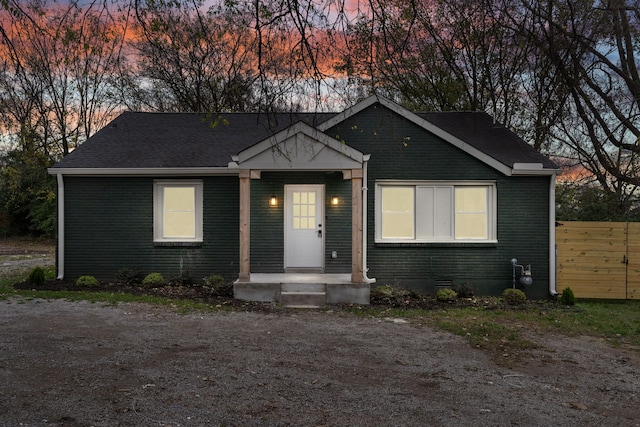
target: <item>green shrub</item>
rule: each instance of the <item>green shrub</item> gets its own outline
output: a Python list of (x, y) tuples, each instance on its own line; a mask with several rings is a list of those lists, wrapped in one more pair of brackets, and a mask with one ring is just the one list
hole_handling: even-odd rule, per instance
[(452, 289), (448, 288), (442, 288), (444, 289), (439, 289), (436, 294), (436, 299), (439, 301), (445, 302), (454, 301), (457, 297), (458, 296), (456, 292)]
[(118, 282), (123, 283), (127, 285), (131, 285), (133, 284), (140, 283), (141, 279), (141, 272), (138, 267), (133, 266), (125, 267), (121, 269), (116, 273), (115, 277)]
[(76, 281), (76, 285), (86, 287), (94, 287), (98, 285), (99, 284), (98, 280), (94, 277), (90, 275), (86, 275), (79, 277)]
[(378, 286), (371, 290), (371, 297), (376, 298), (387, 298), (392, 297), (395, 293), (395, 292), (394, 288), (388, 285), (381, 285), (383, 286)]
[(571, 306), (575, 305), (576, 302), (576, 298), (571, 288), (567, 287), (562, 292), (560, 300), (563, 305)]
[(32, 269), (28, 277), (28, 282), (32, 285), (36, 286), (40, 286), (44, 284), (45, 280), (45, 275), (44, 270), (40, 267), (39, 266)]
[(527, 297), (523, 291), (519, 289), (508, 288), (502, 293), (502, 297), (504, 302), (510, 305), (521, 305), (527, 302)]
[(212, 274), (212, 275), (204, 278), (204, 283), (203, 287), (211, 290), (214, 295), (221, 296), (233, 296), (233, 285), (231, 282), (227, 282), (222, 276)]
[(467, 282), (466, 282), (462, 284), (457, 284), (453, 286), (453, 290), (456, 292), (458, 297), (461, 298), (471, 298), (475, 295), (474, 294), (473, 288), (471, 284)]
[(170, 280), (170, 284), (175, 285), (180, 285), (189, 286), (193, 285), (193, 279), (189, 272), (189, 271), (186, 270), (181, 272), (180, 276), (173, 278)]
[(159, 273), (155, 272), (149, 274), (143, 279), (142, 284), (149, 287), (158, 287), (164, 284), (164, 280), (163, 276)]

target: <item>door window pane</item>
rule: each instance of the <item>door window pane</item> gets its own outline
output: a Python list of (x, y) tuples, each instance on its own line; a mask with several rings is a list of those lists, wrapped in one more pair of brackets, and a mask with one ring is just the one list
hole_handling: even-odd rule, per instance
[(315, 228), (316, 217), (316, 208), (315, 204), (316, 198), (315, 192), (293, 192), (292, 217), (292, 225), (293, 229), (311, 229)]

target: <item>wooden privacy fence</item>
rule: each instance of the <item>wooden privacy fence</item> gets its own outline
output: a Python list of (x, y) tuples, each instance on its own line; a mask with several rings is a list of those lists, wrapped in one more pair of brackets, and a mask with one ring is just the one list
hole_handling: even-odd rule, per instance
[(557, 288), (560, 293), (565, 287), (570, 287), (578, 298), (635, 299), (640, 299), (640, 223), (589, 222), (566, 221), (560, 222), (556, 228), (557, 260)]

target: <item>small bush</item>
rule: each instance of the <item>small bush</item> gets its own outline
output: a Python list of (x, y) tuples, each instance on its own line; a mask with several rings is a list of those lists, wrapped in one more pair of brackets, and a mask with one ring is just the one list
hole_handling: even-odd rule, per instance
[(76, 280), (76, 285), (86, 287), (94, 287), (98, 285), (99, 284), (98, 280), (94, 277), (89, 275), (85, 275), (80, 277)]
[(445, 302), (454, 301), (458, 296), (458, 294), (453, 289), (447, 288), (442, 288), (444, 289), (439, 289), (436, 294), (436, 298), (438, 301)]
[(227, 281), (221, 276), (213, 274), (204, 278), (204, 283), (203, 287), (211, 290), (214, 295), (221, 296), (233, 296), (233, 284)]
[(405, 307), (420, 296), (414, 291), (408, 289), (404, 289), (400, 284), (395, 284), (391, 285), (386, 285), (378, 286), (371, 290), (370, 297), (370, 304), (390, 305), (394, 307)]
[(388, 298), (393, 296), (395, 292), (394, 288), (388, 285), (384, 285), (376, 287), (371, 291), (371, 297), (378, 298)]
[(471, 284), (467, 282), (466, 282), (462, 284), (457, 284), (453, 286), (453, 290), (456, 292), (458, 297), (461, 298), (471, 298), (475, 295), (474, 294), (473, 288)]
[(149, 274), (143, 279), (142, 284), (149, 287), (158, 287), (164, 284), (164, 280), (163, 276), (159, 273), (155, 272)]
[(567, 287), (562, 292), (560, 300), (563, 305), (571, 306), (575, 305), (576, 302), (576, 298), (571, 288)]
[(44, 270), (40, 267), (39, 266), (32, 269), (28, 277), (28, 282), (32, 285), (36, 286), (40, 286), (44, 284), (45, 280), (45, 275)]
[(527, 297), (523, 291), (519, 289), (508, 288), (502, 293), (502, 297), (504, 302), (510, 305), (521, 305), (527, 302)]
[(125, 267), (121, 269), (116, 273), (115, 277), (118, 282), (123, 283), (127, 285), (131, 285), (133, 284), (140, 283), (141, 279), (141, 272), (138, 267), (133, 266)]
[(193, 279), (189, 272), (189, 271), (186, 270), (181, 272), (180, 276), (173, 278), (170, 280), (170, 284), (175, 285), (192, 286), (193, 284)]

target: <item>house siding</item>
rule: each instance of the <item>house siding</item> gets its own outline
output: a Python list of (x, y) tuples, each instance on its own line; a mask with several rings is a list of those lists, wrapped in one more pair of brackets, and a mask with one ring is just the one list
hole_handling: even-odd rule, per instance
[[(326, 171), (328, 172), (262, 172), (260, 180), (251, 180), (251, 247), (250, 251), (251, 273), (279, 273), (284, 271), (284, 186), (290, 184), (325, 184), (325, 219), (324, 223), (325, 241), (324, 261), (326, 273), (349, 273), (351, 268), (351, 181), (343, 179), (342, 172)], [(269, 206), (268, 202), (271, 195), (275, 195), (280, 203), (275, 207)], [(330, 197), (336, 195), (341, 201), (337, 207), (330, 205)], [(332, 251), (336, 251), (339, 256), (335, 259), (331, 257)]]
[(65, 177), (65, 279), (73, 280), (82, 275), (92, 275), (103, 281), (114, 280), (116, 273), (123, 268), (136, 266), (145, 275), (151, 272), (159, 272), (167, 279), (174, 278), (187, 271), (196, 282), (211, 274), (218, 274), (229, 280), (237, 278), (238, 271), (239, 235), (238, 230), (239, 186), (237, 177), (209, 177), (203, 179), (203, 244), (196, 246), (156, 246), (153, 241), (153, 178), (115, 177)]
[[(543, 298), (548, 295), (549, 273), (549, 177), (508, 177), (475, 158), (384, 107), (375, 104), (325, 132), (371, 157), (368, 163), (368, 222), (367, 229), (369, 277), (377, 278), (377, 285), (396, 284), (420, 291), (434, 293), (440, 281), (450, 281), (455, 285), (469, 283), (477, 294), (496, 295), (512, 285), (511, 258), (517, 258), (519, 264), (532, 264), (534, 284), (525, 290), (530, 298)], [(495, 182), (497, 190), (497, 244), (375, 244), (375, 189), (376, 179), (464, 181), (485, 180)]]

